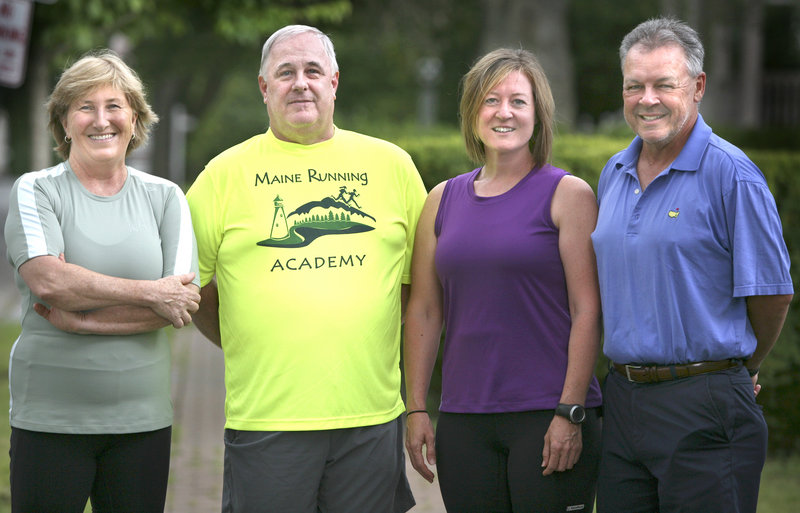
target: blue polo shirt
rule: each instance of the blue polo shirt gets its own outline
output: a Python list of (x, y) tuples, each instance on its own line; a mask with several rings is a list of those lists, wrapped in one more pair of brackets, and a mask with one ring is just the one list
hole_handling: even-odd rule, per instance
[(598, 186), (599, 218), (592, 238), (597, 258), (604, 322), (604, 352), (613, 362), (668, 364), (750, 357), (757, 343), (748, 319), (745, 300), (747, 296), (786, 294), (794, 292), (789, 271), (790, 261), (774, 199), (760, 170), (739, 149), (714, 134), (700, 115), (684, 148), (669, 168), (663, 170), (643, 192), (635, 169), (643, 141), (637, 136), (628, 148), (612, 157), (603, 169)]

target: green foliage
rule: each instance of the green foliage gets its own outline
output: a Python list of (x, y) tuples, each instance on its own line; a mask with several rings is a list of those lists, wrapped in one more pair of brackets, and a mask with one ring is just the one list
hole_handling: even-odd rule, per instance
[[(350, 0), (228, 0), (221, 2), (213, 0), (60, 0), (52, 4), (37, 4), (34, 13), (31, 47), (32, 70), (42, 63), (49, 67), (49, 79), (54, 83), (60, 72), (87, 51), (98, 47), (114, 47), (141, 76), (149, 92), (149, 101), (161, 118), (151, 144), (152, 162), (157, 174), (165, 174), (169, 161), (169, 139), (159, 136), (160, 129), (169, 134), (171, 121), (170, 110), (174, 104), (181, 103), (195, 120), (202, 119), (207, 109), (227, 100), (219, 94), (231, 76), (246, 77), (252, 81), (249, 90), (257, 92), (255, 78), (260, 60), (261, 46), (268, 35), (285, 24), (304, 23), (323, 27), (341, 23), (351, 15), (352, 7)], [(243, 118), (262, 104), (256, 99), (233, 106), (234, 117)], [(0, 89), (0, 104), (15, 104), (26, 95), (27, 84), (21, 90), (8, 93)], [(29, 171), (24, 151), (12, 153), (11, 165), (17, 173)], [(212, 155), (225, 149), (223, 138), (213, 138), (198, 143), (201, 148), (210, 148)], [(14, 139), (25, 139), (22, 129), (12, 132)], [(13, 147), (22, 149), (27, 142), (13, 140)], [(266, 115), (262, 108), (257, 110), (262, 114), (261, 127), (266, 124)], [(192, 162), (194, 172), (205, 163)], [(237, 125), (235, 120), (228, 127)], [(14, 128), (25, 126), (17, 123)]]
[(783, 69), (800, 66), (800, 45), (797, 41), (797, 28), (800, 21), (800, 13), (791, 2), (782, 3), (774, 2), (765, 9), (765, 24), (771, 28), (764, 33), (764, 64), (766, 69)]
[(800, 503), (800, 489), (797, 485), (797, 480), (800, 475), (800, 457), (784, 458), (774, 456), (769, 458), (762, 472), (757, 513), (771, 513), (795, 511)]
[[(479, 166), (467, 158), (462, 137), (456, 130), (441, 129), (435, 132), (428, 132), (412, 135), (386, 136), (391, 140), (409, 152), (418, 168), (428, 189), (445, 180), (458, 174), (467, 172)], [(611, 156), (625, 147), (630, 141), (631, 137), (624, 138), (605, 136), (594, 136), (575, 134), (565, 134), (556, 136), (553, 152), (553, 164), (564, 169), (588, 182), (592, 187), (596, 187), (600, 172), (607, 161)]]
[(458, 132), (451, 130), (435, 134), (430, 133), (419, 135), (404, 136), (393, 139), (393, 141), (408, 152), (414, 161), (428, 190), (432, 189), (435, 185), (452, 177), (469, 171), (475, 167), (466, 156), (463, 140)]
[(163, 3), (156, 0), (133, 0), (108, 2), (104, 0), (61, 0), (53, 4), (37, 5), (34, 11), (34, 46), (47, 49), (56, 67), (62, 67), (65, 56), (80, 54), (90, 49), (107, 45), (111, 35), (123, 32), (134, 40), (150, 37), (166, 32), (184, 33), (188, 28), (189, 17), (187, 10), (189, 6), (186, 1), (174, 2), (173, 9), (163, 9)]
[(285, 25), (296, 23), (301, 19), (306, 24), (314, 25), (332, 23), (339, 23), (351, 15), (352, 7), (349, 0), (336, 0), (321, 2), (302, 2), (300, 6), (295, 2), (285, 2), (245, 0), (233, 7), (229, 6), (227, 2), (218, 2), (220, 7), (215, 26), (215, 32), (227, 39), (244, 44), (248, 44), (255, 40), (265, 39), (265, 35)]
[(632, 136), (621, 137), (603, 136), (594, 136), (575, 134), (556, 135), (554, 145), (553, 164), (583, 179), (595, 189), (602, 169), (610, 157), (624, 148), (630, 143)]
[(336, 47), (341, 73), (339, 90), (337, 94), (337, 111), (349, 117), (374, 122), (378, 119), (399, 123), (415, 122), (420, 91), (418, 68), (421, 59), (438, 58), (441, 62), (440, 74), (434, 85), (438, 100), (438, 121), (455, 124), (458, 82), (478, 53), (479, 36), (481, 27), (481, 6), (479, 0), (395, 0), (385, 1), (353, 0), (353, 15), (339, 25), (330, 27), (329, 33)]
[(797, 148), (800, 140), (800, 126), (794, 127), (763, 127), (755, 129), (740, 129), (729, 127), (720, 127), (714, 126), (714, 133), (740, 147), (745, 147), (754, 150), (775, 150), (788, 149), (793, 150)]
[[(314, 24), (331, 35), (336, 47), (341, 73), (336, 115), (372, 123), (377, 119), (403, 125), (417, 120), (421, 81), (418, 68), (423, 59), (438, 58), (442, 67), (433, 87), (438, 105), (434, 118), (440, 123), (456, 127), (459, 80), (482, 51), (485, 11), (497, 7), (484, 0), (225, 0), (60, 0), (52, 4), (36, 3), (32, 31), (30, 77), (42, 61), (49, 63), (52, 83), (62, 69), (89, 49), (108, 46), (123, 33), (130, 47), (126, 59), (139, 73), (150, 91), (150, 101), (161, 119), (151, 143), (153, 170), (165, 175), (169, 160), (170, 107), (179, 102), (197, 122), (197, 134), (190, 134), (189, 179), (206, 163), (199, 156), (215, 155), (231, 145), (228, 135), (260, 132), (267, 119), (253, 123), (254, 113), (263, 114), (262, 102), (250, 100), (263, 42), (272, 31), (288, 23)], [(659, 0), (647, 0), (631, 4), (618, 0), (570, 1), (568, 19), (575, 72), (580, 125), (591, 129), (619, 118), (621, 77), (616, 47), (624, 34), (637, 23), (658, 13), (665, 3)], [(27, 111), (16, 106), (42, 100), (28, 98), (27, 85), (16, 91), (0, 91), (0, 105), (8, 105), (11, 118), (15, 120), (9, 160), (15, 174), (29, 170)], [(791, 34), (788, 13), (797, 13), (796, 9), (768, 7), (767, 56), (782, 56), (778, 65), (797, 62), (787, 39)], [(237, 118), (244, 121), (219, 137), (219, 129), (205, 129), (207, 110), (213, 111), (216, 118)], [(790, 149), (795, 143), (797, 134), (784, 131), (760, 138)], [(230, 93), (245, 100), (234, 104), (226, 95)], [(458, 170), (467, 161), (456, 159)], [(244, 88), (234, 92), (232, 83)]]
[(123, 32), (135, 45), (147, 39), (187, 36), (192, 33), (213, 32), (218, 38), (218, 44), (257, 44), (269, 33), (284, 25), (294, 23), (339, 23), (351, 14), (352, 8), (350, 0), (338, 0), (297, 2), (289, 0), (228, 0), (224, 2), (183, 0), (61, 0), (52, 4), (36, 6), (34, 27), (45, 29), (33, 31), (43, 47), (59, 49), (52, 55), (59, 60), (64, 54), (82, 53), (94, 47), (106, 46), (111, 35)]
[[(207, 162), (223, 150), (265, 131), (268, 123), (266, 109), (259, 94), (257, 79), (257, 62), (253, 61), (251, 74), (233, 74), (225, 78), (220, 86), (219, 101), (210, 106), (206, 114), (198, 123), (194, 131), (189, 134), (187, 167), (191, 172), (190, 183), (198, 172), (202, 170)], [(214, 144), (207, 144), (211, 140)]]
[[(0, 402), (5, 400), (5, 404), (8, 404), (8, 366), (10, 350), (15, 340), (20, 332), (19, 324), (2, 321), (0, 324), (0, 363), (0, 383), (0, 390), (5, 391), (0, 393)], [(0, 513), (6, 511), (10, 511), (10, 491), (8, 487), (9, 469), (7, 463), (0, 465)], [(0, 453), (8, 455), (9, 447), (10, 427), (7, 419), (0, 423)]]
[[(762, 366), (759, 380), (764, 384), (758, 400), (764, 407), (765, 416), (770, 427), (770, 449), (782, 453), (797, 453), (800, 449), (800, 440), (797, 436), (797, 428), (800, 424), (800, 403), (796, 400), (800, 393), (798, 378), (800, 374), (800, 302), (793, 300), (783, 331), (770, 356)], [(764, 173), (777, 204), (783, 224), (784, 236), (792, 262), (792, 277), (795, 284), (800, 283), (800, 204), (797, 200), (800, 195), (800, 178), (796, 172), (800, 167), (800, 152), (783, 152), (753, 151), (748, 154)]]
[(617, 111), (621, 106), (621, 87), (622, 83), (618, 47), (625, 34), (645, 19), (659, 14), (662, 2), (655, 0), (647, 0), (625, 3), (624, 7), (616, 0), (572, 1), (569, 13), (569, 23), (571, 27), (585, 27), (585, 30), (572, 30), (570, 34), (574, 59), (578, 105), (583, 117), (591, 123), (601, 121), (609, 113)]

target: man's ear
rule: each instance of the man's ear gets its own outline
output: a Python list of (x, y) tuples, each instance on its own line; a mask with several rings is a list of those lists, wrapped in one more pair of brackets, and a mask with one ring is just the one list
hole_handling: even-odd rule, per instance
[(265, 104), (267, 103), (267, 83), (261, 75), (259, 73), (258, 79), (259, 89), (261, 92), (262, 97)]
[(695, 103), (700, 103), (704, 95), (706, 86), (706, 76), (705, 72), (701, 72), (696, 78), (694, 95), (693, 97)]
[(338, 71), (334, 73), (332, 78), (331, 81), (332, 86), (334, 95), (334, 100), (336, 97), (336, 92), (338, 88), (339, 78), (339, 73)]

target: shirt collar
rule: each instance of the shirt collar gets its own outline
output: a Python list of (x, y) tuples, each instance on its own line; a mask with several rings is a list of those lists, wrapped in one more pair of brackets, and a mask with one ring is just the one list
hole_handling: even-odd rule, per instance
[[(671, 169), (686, 171), (696, 171), (699, 169), (701, 160), (708, 145), (712, 132), (711, 128), (705, 123), (703, 118), (698, 112), (698, 117), (687, 141), (680, 153), (673, 163)], [(616, 169), (624, 169), (626, 173), (635, 175), (636, 169), (636, 163), (644, 141), (637, 135), (630, 144), (622, 153), (616, 164)]]

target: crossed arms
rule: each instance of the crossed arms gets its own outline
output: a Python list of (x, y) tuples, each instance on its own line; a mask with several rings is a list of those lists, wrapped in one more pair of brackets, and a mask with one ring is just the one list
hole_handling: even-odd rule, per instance
[(171, 324), (176, 328), (180, 328), (192, 322), (191, 314), (199, 308), (200, 294), (197, 286), (191, 283), (194, 273), (166, 277), (156, 280), (133, 280), (104, 275), (67, 262), (63, 258), (47, 255), (32, 258), (19, 267), (19, 274), (34, 294), (49, 306), (39, 303), (34, 305), (35, 310), (57, 328), (69, 332), (87, 334), (114, 334), (121, 335), (152, 331)]

